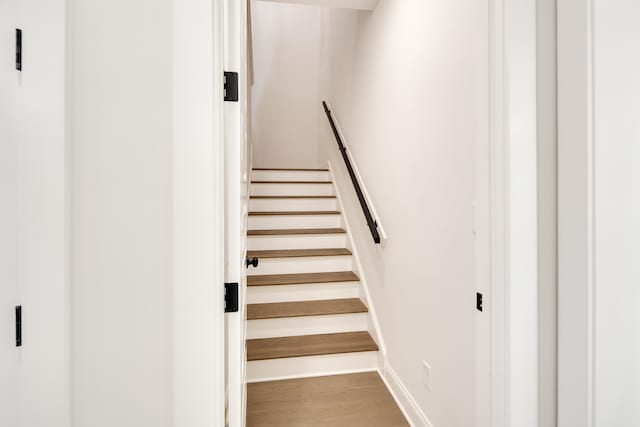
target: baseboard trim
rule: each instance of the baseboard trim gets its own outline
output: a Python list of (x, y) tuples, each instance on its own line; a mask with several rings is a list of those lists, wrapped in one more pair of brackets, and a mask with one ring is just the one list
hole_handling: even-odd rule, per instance
[(385, 361), (383, 370), (380, 374), (387, 387), (398, 405), (412, 427), (434, 427), (407, 389), (403, 383), (388, 362)]

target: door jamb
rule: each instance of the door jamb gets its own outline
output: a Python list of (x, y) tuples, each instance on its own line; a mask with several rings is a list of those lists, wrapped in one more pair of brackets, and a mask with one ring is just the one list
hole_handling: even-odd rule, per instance
[(490, 61), (490, 136), (491, 286), (490, 290), (491, 342), (491, 427), (537, 426), (538, 412), (538, 382), (537, 333), (538, 314), (537, 291), (537, 174), (536, 9), (535, 0), (490, 0), (489, 20), (490, 24), (489, 49)]

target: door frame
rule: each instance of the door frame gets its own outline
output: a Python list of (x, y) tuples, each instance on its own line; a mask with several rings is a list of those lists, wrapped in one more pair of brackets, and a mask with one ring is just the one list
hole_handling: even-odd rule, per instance
[(595, 172), (594, 83), (595, 66), (594, 61), (594, 1), (558, 0), (558, 205), (558, 261), (559, 265), (558, 292), (558, 426), (563, 427), (576, 425), (591, 427), (595, 421), (594, 381), (595, 373), (594, 347), (595, 339), (594, 315), (595, 274), (594, 265), (595, 230), (594, 211), (595, 189), (594, 176)]
[(222, 0), (174, 0), (173, 27), (174, 163), (174, 233), (174, 262), (173, 266), (174, 286), (174, 427), (200, 427), (223, 426), (225, 418), (224, 361), (225, 344), (224, 329), (224, 273), (225, 163), (223, 127), (224, 119), (223, 91), (224, 13)]
[(226, 403), (227, 424), (231, 427), (241, 427), (245, 425), (246, 411), (246, 289), (247, 267), (245, 263), (246, 255), (246, 233), (248, 209), (248, 172), (246, 159), (248, 140), (247, 106), (248, 102), (247, 31), (247, 1), (223, 0), (225, 17), (225, 43), (224, 66), (226, 70), (238, 73), (238, 102), (224, 102), (225, 115), (224, 119), (225, 149), (226, 160), (225, 165), (225, 212), (226, 282), (238, 283), (238, 312), (225, 314), (225, 325), (227, 350), (226, 355), (226, 376), (227, 380)]
[(490, 203), (490, 283), (489, 297), (485, 303), (491, 318), (491, 427), (538, 427), (538, 255), (538, 224), (537, 99), (536, 0), (489, 0), (489, 39)]

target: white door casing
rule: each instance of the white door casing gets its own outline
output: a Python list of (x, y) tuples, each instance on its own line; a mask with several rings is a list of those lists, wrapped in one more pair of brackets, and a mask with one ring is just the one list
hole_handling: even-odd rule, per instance
[(225, 236), (226, 252), (226, 282), (238, 284), (238, 312), (226, 314), (227, 352), (227, 422), (230, 427), (244, 427), (245, 419), (246, 393), (246, 362), (245, 347), (246, 325), (245, 305), (246, 285), (246, 227), (247, 221), (249, 172), (247, 164), (248, 128), (247, 101), (248, 97), (247, 62), (247, 2), (243, 1), (226, 0), (224, 4), (225, 8), (225, 53), (224, 57), (225, 71), (238, 72), (238, 102), (225, 102), (225, 166), (226, 232)]
[(225, 408), (224, 403), (224, 261), (225, 178), (223, 89), (223, 6), (221, 1), (197, 0), (174, 0), (173, 28), (174, 83), (174, 427), (207, 427), (224, 425)]
[(491, 425), (495, 427), (515, 427), (538, 426), (538, 390), (537, 325), (538, 321), (537, 284), (537, 172), (536, 21), (536, 3), (532, 0), (491, 0), (490, 5), (490, 149), (491, 271), (491, 351)]

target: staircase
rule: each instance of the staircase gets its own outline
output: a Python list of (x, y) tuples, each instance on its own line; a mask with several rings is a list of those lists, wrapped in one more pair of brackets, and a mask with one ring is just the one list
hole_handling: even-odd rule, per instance
[(259, 257), (259, 265), (248, 269), (247, 287), (247, 382), (255, 382), (377, 370), (378, 346), (369, 331), (370, 320), (367, 306), (355, 268), (354, 256), (349, 248), (350, 244), (333, 183), (328, 169), (253, 169), (252, 174), (248, 231), (248, 258)]

